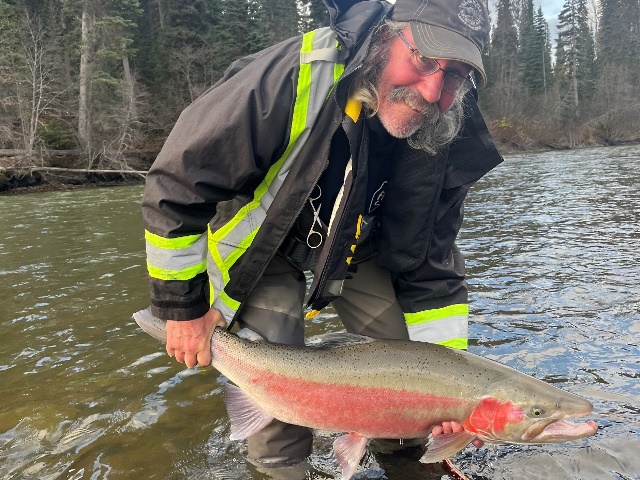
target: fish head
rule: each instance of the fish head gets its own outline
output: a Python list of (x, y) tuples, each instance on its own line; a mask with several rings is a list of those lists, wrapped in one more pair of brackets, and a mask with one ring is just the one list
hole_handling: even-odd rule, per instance
[(592, 435), (597, 431), (597, 425), (592, 421), (585, 423), (573, 423), (569, 418), (590, 414), (593, 410), (593, 405), (586, 399), (537, 381), (538, 390), (534, 391), (504, 389), (482, 398), (464, 423), (465, 428), (475, 433), (483, 441), (497, 443), (529, 444), (556, 443), (581, 438)]

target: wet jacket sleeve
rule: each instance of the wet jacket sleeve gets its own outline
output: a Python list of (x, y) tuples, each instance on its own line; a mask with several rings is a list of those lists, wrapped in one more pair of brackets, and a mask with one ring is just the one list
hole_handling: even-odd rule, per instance
[(190, 320), (203, 315), (209, 307), (207, 296), (208, 283), (206, 271), (207, 239), (207, 225), (216, 213), (218, 203), (242, 195), (251, 195), (271, 165), (279, 156), (286, 143), (299, 61), (299, 40), (293, 39), (231, 66), (225, 77), (183, 111), (147, 176), (142, 203), (152, 312), (161, 319)]

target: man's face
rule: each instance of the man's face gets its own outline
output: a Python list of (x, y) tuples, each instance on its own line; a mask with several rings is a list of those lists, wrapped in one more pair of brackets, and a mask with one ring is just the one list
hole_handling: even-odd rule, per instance
[[(442, 89), (445, 73), (441, 69), (430, 75), (422, 75), (415, 68), (411, 57), (412, 53), (398, 36), (391, 44), (389, 59), (379, 77), (377, 86), (379, 99), (378, 117), (385, 128), (391, 135), (397, 138), (407, 138), (417, 131), (422, 126), (434, 123), (438, 120), (440, 114), (450, 109), (456, 97)], [(442, 69), (455, 72), (465, 77), (470, 73), (470, 67), (462, 62), (451, 60), (438, 60)], [(411, 46), (415, 48), (410, 28), (406, 28), (402, 33)]]

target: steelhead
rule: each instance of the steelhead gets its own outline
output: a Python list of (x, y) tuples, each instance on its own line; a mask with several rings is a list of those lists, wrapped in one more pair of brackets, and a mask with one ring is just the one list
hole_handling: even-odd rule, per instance
[[(421, 461), (427, 463), (437, 462), (454, 455), (476, 439), (492, 443), (527, 444), (554, 443), (591, 436), (598, 430), (594, 422), (578, 424), (568, 421), (571, 417), (589, 414), (594, 408), (589, 401), (498, 363), (467, 352), (427, 343), (396, 340), (374, 340), (364, 336), (359, 343), (336, 346), (296, 346), (248, 341), (219, 328), (214, 331), (211, 343), (212, 365), (236, 385), (227, 382), (225, 399), (230, 420), (232, 440), (244, 439), (260, 430), (273, 419), (321, 430), (347, 433), (334, 441), (334, 452), (342, 468), (343, 478), (348, 479), (355, 473), (370, 438), (427, 438), (433, 427), (447, 421), (458, 421), (464, 428), (464, 432), (435, 435)], [(150, 335), (166, 343), (166, 324), (145, 310), (134, 314), (135, 321)]]

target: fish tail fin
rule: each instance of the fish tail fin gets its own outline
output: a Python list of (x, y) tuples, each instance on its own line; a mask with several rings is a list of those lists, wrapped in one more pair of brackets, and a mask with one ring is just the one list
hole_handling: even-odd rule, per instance
[(477, 438), (475, 434), (465, 430), (460, 432), (447, 434), (442, 434), (434, 436), (427, 449), (426, 453), (420, 458), (420, 462), (425, 463), (436, 463), (441, 461), (454, 455), (466, 447), (470, 443)]
[(355, 433), (350, 433), (339, 437), (334, 442), (333, 447), (335, 455), (342, 469), (343, 480), (348, 480), (352, 477), (359, 465), (360, 461), (364, 454), (368, 442), (368, 438), (359, 435)]
[(260, 407), (238, 387), (229, 383), (225, 383), (225, 401), (231, 425), (231, 431), (230, 440), (236, 440), (245, 439), (261, 430), (274, 419)]
[(166, 332), (166, 321), (156, 318), (151, 312), (150, 306), (148, 308), (134, 313), (133, 318), (140, 328), (154, 338), (166, 344), (167, 335)]

